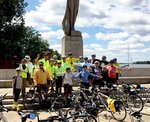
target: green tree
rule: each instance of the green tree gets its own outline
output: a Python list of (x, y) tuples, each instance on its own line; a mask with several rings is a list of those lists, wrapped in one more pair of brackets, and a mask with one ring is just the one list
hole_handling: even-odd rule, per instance
[(24, 21), (23, 16), (25, 13), (24, 7), (25, 9), (26, 5), (28, 4), (23, 1), (25, 0), (0, 0), (0, 59), (7, 59), (11, 57), (13, 50), (15, 50), (16, 45), (16, 41), (20, 40), (20, 37), (21, 39), (23, 33), (22, 32), (24, 29)]
[[(24, 24), (24, 20), (23, 16), (25, 13), (25, 8), (27, 5), (28, 4), (23, 1), (25, 0), (0, 0), (0, 60), (5, 59), (10, 59), (15, 55), (21, 59), (22, 58), (26, 55), (29, 55), (33, 58), (35, 58), (38, 53), (41, 53), (47, 51), (52, 53), (53, 51), (52, 49), (49, 49), (49, 45), (47, 41), (42, 38), (38, 31), (35, 30), (31, 27), (25, 27)], [(60, 55), (56, 50), (54, 53), (58, 55), (60, 58)]]

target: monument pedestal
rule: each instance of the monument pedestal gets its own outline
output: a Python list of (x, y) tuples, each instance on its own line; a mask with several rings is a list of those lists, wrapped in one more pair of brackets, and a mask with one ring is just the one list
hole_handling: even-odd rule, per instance
[(68, 52), (72, 52), (74, 57), (84, 56), (83, 55), (83, 43), (82, 36), (80, 35), (73, 35), (71, 36), (64, 36), (62, 39), (62, 55), (63, 55), (67, 56), (68, 54)]

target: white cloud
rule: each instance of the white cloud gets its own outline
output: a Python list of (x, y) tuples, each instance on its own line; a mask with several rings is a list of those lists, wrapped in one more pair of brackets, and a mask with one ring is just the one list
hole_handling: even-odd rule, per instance
[(50, 48), (54, 50), (57, 50), (60, 54), (61, 52), (61, 45), (59, 44), (53, 44), (55, 45), (50, 45)]
[(64, 34), (65, 33), (61, 30), (56, 30), (58, 31), (51, 31), (45, 32), (41, 32), (42, 37), (47, 40), (56, 39), (60, 40), (60, 38), (61, 40)]
[[(84, 49), (85, 55), (89, 55), (96, 52), (100, 53), (99, 56), (104, 55), (109, 55), (110, 57), (117, 56), (121, 56), (127, 53), (127, 45), (129, 45), (131, 52), (135, 54), (136, 57), (134, 59), (136, 60), (140, 53), (137, 52), (143, 53), (143, 57), (147, 57), (145, 53), (150, 50), (147, 47), (150, 41), (150, 35), (149, 37), (150, 29), (150, 2), (147, 0), (80, 0), (79, 12), (78, 15), (77, 20), (75, 24), (75, 28), (84, 29), (88, 27), (92, 30), (82, 33), (83, 39), (85, 42)], [(51, 42), (51, 40), (61, 40), (62, 36), (64, 35), (62, 29), (62, 21), (65, 12), (66, 0), (40, 0), (40, 4), (36, 8), (36, 9), (26, 13), (25, 17), (25, 21), (27, 26), (31, 26), (39, 30), (43, 37)], [(61, 51), (60, 45), (55, 44), (51, 45), (50, 43), (51, 48), (58, 49), (60, 53)], [(97, 40), (108, 40), (106, 41), (99, 41), (99, 43), (94, 43), (92, 39), (96, 37)], [(118, 29), (121, 31), (109, 31), (109, 29), (113, 30), (114, 29)], [(97, 30), (92, 31), (93, 27), (97, 27)], [(102, 44), (106, 43), (105, 44), (105, 48)], [(92, 41), (86, 41), (86, 39), (90, 40)], [(104, 30), (100, 29), (104, 27)], [(95, 37), (91, 36), (95, 34)], [(93, 33), (96, 32), (97, 34)]]
[(118, 39), (116, 40), (120, 39), (120, 40), (128, 37), (130, 35), (126, 32), (122, 32), (116, 33), (105, 34), (100, 32), (101, 33), (97, 33), (96, 36), (97, 40), (114, 40)]
[(87, 39), (91, 37), (88, 33), (82, 33), (83, 40)]

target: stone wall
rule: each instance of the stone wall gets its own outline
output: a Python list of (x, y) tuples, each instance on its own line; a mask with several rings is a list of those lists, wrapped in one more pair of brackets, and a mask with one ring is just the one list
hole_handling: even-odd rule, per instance
[(128, 71), (122, 71), (121, 74), (122, 77), (137, 77), (135, 76), (139, 77), (146, 76), (150, 76), (150, 68), (133, 68), (132, 70)]

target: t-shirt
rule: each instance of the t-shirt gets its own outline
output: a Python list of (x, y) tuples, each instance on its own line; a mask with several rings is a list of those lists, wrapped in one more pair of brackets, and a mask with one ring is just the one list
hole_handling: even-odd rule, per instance
[(72, 73), (64, 73), (64, 84), (67, 84), (72, 85), (72, 81), (73, 75)]
[(114, 66), (109, 66), (107, 67), (108, 71), (108, 78), (116, 78), (116, 67)]
[(17, 89), (21, 89), (22, 85), (22, 77), (20, 76), (14, 76), (13, 78), (15, 81), (15, 88)]

